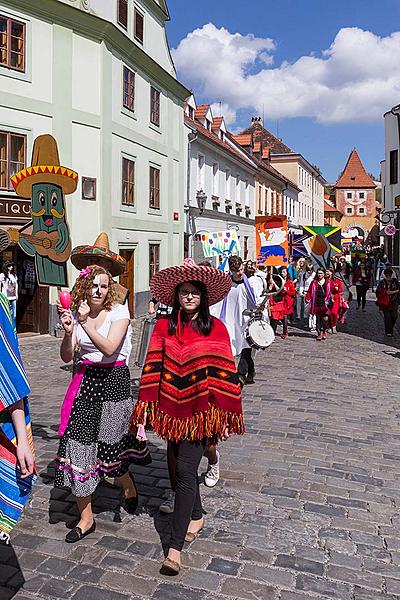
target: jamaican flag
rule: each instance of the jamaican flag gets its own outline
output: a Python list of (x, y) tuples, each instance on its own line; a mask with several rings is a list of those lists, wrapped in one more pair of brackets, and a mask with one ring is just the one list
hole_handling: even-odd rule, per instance
[(312, 237), (318, 235), (325, 238), (329, 244), (332, 249), (332, 254), (342, 251), (341, 242), (341, 227), (327, 226), (308, 226), (303, 225), (303, 234), (308, 237)]

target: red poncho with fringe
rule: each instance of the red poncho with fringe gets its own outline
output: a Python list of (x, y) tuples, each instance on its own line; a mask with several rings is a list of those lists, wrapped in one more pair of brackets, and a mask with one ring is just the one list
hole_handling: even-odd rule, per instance
[(241, 399), (241, 390), (231, 349), (230, 339), (225, 324), (213, 317), (213, 327), (209, 336), (204, 336), (197, 332), (190, 323), (184, 325), (179, 335), (168, 335), (168, 319), (163, 319), (157, 321), (150, 343), (140, 382), (139, 397), (131, 419), (131, 428), (144, 424), (163, 439), (177, 441), (184, 439), (191, 441), (200, 440), (204, 438), (217, 439), (223, 436), (227, 427), (230, 433), (244, 434), (244, 427)]

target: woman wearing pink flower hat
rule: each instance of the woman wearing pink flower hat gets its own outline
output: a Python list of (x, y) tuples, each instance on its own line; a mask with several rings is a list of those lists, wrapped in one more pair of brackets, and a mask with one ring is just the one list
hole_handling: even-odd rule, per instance
[[(124, 508), (133, 515), (137, 507), (138, 498), (134, 480), (129, 471), (129, 463), (136, 462), (145, 464), (151, 461), (145, 442), (137, 440), (128, 430), (128, 422), (134, 405), (130, 390), (130, 374), (127, 364), (131, 350), (131, 330), (129, 310), (126, 304), (119, 304), (111, 271), (101, 266), (93, 264), (82, 269), (72, 292), (72, 310), (65, 307), (65, 299), (61, 298), (64, 308), (59, 304), (60, 319), (65, 332), (60, 351), (61, 359), (68, 363), (78, 356), (79, 363), (63, 403), (59, 433), (61, 437), (56, 463), (55, 487), (70, 487), (75, 496), (80, 514), (80, 522), (66, 535), (66, 542), (75, 543), (94, 531), (96, 526), (92, 513), (91, 496), (101, 479), (106, 475), (119, 479), (124, 492)], [(107, 257), (113, 261), (112, 253)]]

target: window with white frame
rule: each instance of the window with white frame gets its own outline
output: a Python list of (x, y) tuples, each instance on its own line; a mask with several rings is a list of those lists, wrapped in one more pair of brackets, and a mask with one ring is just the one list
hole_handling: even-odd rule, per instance
[(347, 206), (346, 209), (346, 214), (351, 215), (353, 214), (353, 208), (349, 206)]
[(198, 156), (198, 163), (197, 184), (197, 190), (203, 190), (204, 192), (205, 180), (205, 157), (204, 155), (199, 153)]
[(213, 178), (212, 183), (212, 195), (216, 197), (219, 197), (219, 166), (218, 162), (214, 162), (212, 168), (212, 174)]
[(359, 208), (358, 206), (358, 214), (361, 215), (365, 215), (365, 207), (360, 206)]
[(235, 198), (236, 202), (240, 202), (241, 201), (240, 194), (240, 176), (238, 173), (236, 176), (236, 181)]
[(347, 199), (352, 199), (353, 195), (353, 193), (351, 192), (347, 192), (346, 195)]
[(365, 193), (363, 192), (359, 192), (359, 198), (361, 199), (365, 199)]

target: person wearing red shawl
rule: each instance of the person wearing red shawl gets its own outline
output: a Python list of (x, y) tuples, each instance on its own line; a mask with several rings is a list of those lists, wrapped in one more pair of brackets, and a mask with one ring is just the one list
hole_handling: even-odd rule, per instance
[(317, 269), (315, 278), (310, 285), (306, 295), (306, 302), (310, 304), (310, 314), (316, 316), (316, 321), (317, 341), (325, 340), (329, 317), (328, 312), (328, 306), (332, 306), (332, 301), (330, 291), (330, 284), (326, 278), (326, 274), (324, 269), (321, 267)]
[[(288, 316), (293, 314), (296, 292), (295, 284), (293, 282), (288, 276), (288, 271), (287, 267), (282, 267), (280, 270), (280, 274), (284, 281), (284, 285), (282, 291), (275, 295), (270, 295), (270, 322), (275, 334), (279, 322), (282, 321), (283, 330), (281, 338), (285, 340), (288, 336)], [(269, 282), (269, 290), (278, 289), (276, 284), (271, 274)]]
[(343, 286), (342, 282), (339, 278), (335, 276), (333, 267), (326, 268), (326, 277), (330, 301), (328, 301), (328, 307), (329, 323), (332, 333), (338, 333), (336, 328), (339, 317), (339, 313), (343, 302)]
[(150, 284), (151, 293), (162, 303), (173, 307), (172, 314), (157, 321), (150, 343), (140, 382), (138, 401), (134, 408), (131, 420), (131, 428), (143, 440), (145, 428), (153, 429), (156, 434), (167, 441), (168, 464), (172, 488), (176, 490), (171, 535), (168, 554), (161, 567), (161, 573), (168, 575), (178, 575), (181, 565), (181, 551), (185, 541), (192, 543), (204, 525), (203, 512), (199, 490), (198, 467), (208, 443), (223, 440), (231, 434), (244, 434), (244, 424), (241, 400), (241, 388), (232, 353), (229, 335), (225, 325), (218, 319), (210, 315), (209, 306), (222, 300), (230, 290), (232, 283), (228, 275), (212, 267), (196, 265), (192, 259), (186, 259), (183, 265), (164, 269), (154, 276)]

